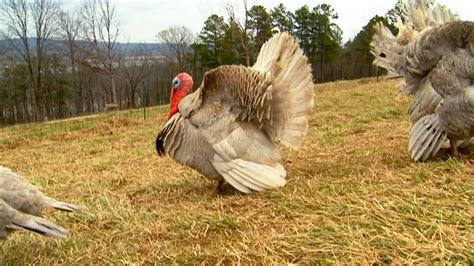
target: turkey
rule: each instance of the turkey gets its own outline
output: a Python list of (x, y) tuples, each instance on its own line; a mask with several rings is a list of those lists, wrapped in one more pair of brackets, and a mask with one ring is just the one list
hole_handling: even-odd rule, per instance
[(263, 45), (255, 63), (252, 67), (237, 65), (220, 66), (205, 73), (200, 88), (189, 94), (193, 84), (192, 77), (185, 73), (178, 74), (172, 81), (170, 108), (165, 125), (156, 138), (156, 148), (160, 157), (166, 153), (177, 162), (194, 168), (209, 179), (218, 181), (216, 193), (220, 192), (223, 184), (227, 182), (240, 192), (248, 193), (281, 187), (286, 184), (286, 171), (280, 162), (282, 158), (278, 143), (297, 150), (308, 129), (308, 116), (313, 106), (313, 86), (311, 68), (297, 42), (287, 33), (278, 33)]
[(7, 238), (9, 231), (17, 229), (25, 229), (48, 236), (59, 238), (65, 238), (66, 234), (66, 230), (40, 217), (44, 208), (51, 207), (60, 210), (71, 212), (79, 211), (82, 207), (58, 201), (42, 194), (36, 187), (31, 184), (23, 177), (14, 173), (10, 169), (0, 166), (0, 238), (3, 239)]
[(396, 9), (398, 19), (397, 24), (399, 32), (396, 37), (381, 23), (375, 26), (375, 33), (373, 37), (371, 53), (375, 56), (374, 64), (387, 69), (391, 75), (404, 77), (404, 81), (401, 85), (402, 90), (413, 96), (409, 109), (410, 119), (412, 124), (409, 136), (409, 150), (411, 157), (414, 161), (424, 161), (436, 155), (444, 142), (449, 139), (452, 155), (458, 156), (457, 148), (462, 143), (470, 143), (474, 134), (474, 23), (469, 21), (460, 21), (444, 6), (423, 0), (399, 2)]

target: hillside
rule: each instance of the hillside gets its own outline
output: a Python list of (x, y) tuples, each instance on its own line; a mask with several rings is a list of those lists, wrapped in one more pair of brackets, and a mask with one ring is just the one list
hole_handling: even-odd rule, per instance
[[(119, 42), (115, 45), (118, 51), (126, 56), (132, 55), (144, 45), (147, 51), (152, 55), (161, 55), (166, 52), (166, 44), (162, 43), (148, 43), (144, 44), (131, 42), (129, 43), (121, 43)], [(9, 41), (0, 39), (0, 51), (4, 50), (6, 54), (0, 53), (0, 60), (4, 60), (14, 55), (16, 51), (11, 45), (15, 45), (19, 47), (23, 47), (21, 43), (20, 39), (15, 39), (12, 44)], [(46, 52), (52, 54), (54, 53), (59, 54), (67, 54), (67, 46), (63, 40), (48, 39), (46, 43)], [(36, 38), (28, 38), (28, 44), (31, 51), (36, 51)], [(87, 44), (83, 41), (79, 41), (78, 45), (86, 48)]]
[(474, 264), (474, 183), (473, 150), (465, 151), (465, 158), (452, 159), (443, 151), (436, 159), (423, 163), (412, 163), (407, 152), (408, 118), (406, 113), (409, 97), (398, 95), (394, 88), (397, 81), (358, 80), (316, 85), (316, 105), (311, 120), (311, 129), (300, 151), (285, 151), (284, 164), (288, 171), (288, 185), (283, 189), (252, 195), (242, 195), (229, 188), (223, 196), (211, 197), (215, 185), (188, 168), (180, 166), (168, 158), (158, 158), (154, 146), (155, 136), (164, 121), (165, 107), (153, 108), (145, 121), (141, 110), (126, 111), (52, 123), (16, 126), (0, 129), (0, 165), (6, 165), (24, 175), (46, 193), (60, 199), (85, 205), (88, 210), (77, 215), (47, 212), (46, 216), (71, 230), (69, 239), (61, 242), (25, 233), (18, 233), (0, 246), (0, 264), (99, 264), (158, 263), (163, 264), (220, 263), (239, 262), (244, 264), (301, 263), (335, 263), (388, 264), (395, 262), (426, 264), (444, 262)]

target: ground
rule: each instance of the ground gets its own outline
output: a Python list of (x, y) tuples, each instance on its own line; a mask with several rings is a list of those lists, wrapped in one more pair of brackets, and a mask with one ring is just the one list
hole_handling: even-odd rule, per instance
[(222, 196), (214, 197), (212, 193), (216, 184), (203, 178), (196, 172), (173, 162), (170, 158), (156, 156), (154, 140), (164, 121), (165, 107), (148, 109), (148, 118), (144, 120), (142, 110), (125, 111), (52, 123), (21, 125), (0, 129), (0, 165), (8, 166), (26, 177), (48, 195), (85, 206), (86, 210), (78, 214), (46, 212), (45, 216), (70, 230), (68, 240), (58, 241), (23, 232), (16, 233), (0, 247), (0, 264), (136, 264), (208, 264), (236, 262), (259, 264), (286, 263), (348, 263), (375, 264), (406, 263), (429, 264), (440, 262), (474, 264), (474, 150), (464, 150), (463, 158), (451, 158), (446, 151), (427, 163), (413, 163), (407, 152), (408, 120), (407, 109), (409, 97), (398, 94), (395, 81), (358, 80), (316, 85), (316, 105), (310, 121), (310, 131), (299, 151), (284, 150), (284, 165), (288, 172), (288, 185), (282, 189), (245, 196), (228, 187)]

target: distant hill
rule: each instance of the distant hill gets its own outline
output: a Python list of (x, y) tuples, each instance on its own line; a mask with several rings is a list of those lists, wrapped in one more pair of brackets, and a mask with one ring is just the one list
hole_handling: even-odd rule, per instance
[[(61, 40), (57, 40), (49, 39), (47, 43), (46, 49), (47, 53), (52, 53), (63, 54), (67, 52), (65, 42)], [(117, 48), (121, 51), (125, 53), (125, 55), (130, 55), (134, 53), (138, 50), (143, 43), (117, 43)], [(14, 55), (15, 51), (12, 47), (10, 42), (6, 40), (0, 40), (0, 60), (1, 60), (10, 55)], [(153, 56), (162, 55), (166, 50), (166, 45), (163, 43), (146, 43), (145, 46), (148, 51), (150, 51)], [(36, 49), (36, 38), (29, 38), (28, 43), (32, 52)], [(22, 46), (20, 39), (16, 39), (14, 45)], [(85, 41), (79, 41), (79, 45), (85, 45)]]

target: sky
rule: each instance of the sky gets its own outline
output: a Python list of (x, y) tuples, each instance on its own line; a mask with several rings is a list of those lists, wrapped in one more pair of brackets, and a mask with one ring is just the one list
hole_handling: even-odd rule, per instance
[[(160, 31), (174, 25), (183, 25), (189, 28), (195, 33), (199, 33), (203, 26), (206, 18), (212, 14), (226, 15), (223, 6), (229, 2), (241, 5), (242, 0), (127, 0), (111, 0), (116, 6), (117, 17), (121, 30), (120, 42), (158, 42), (156, 35)], [(249, 6), (256, 4), (262, 5), (269, 9), (274, 7), (280, 3), (284, 4), (291, 12), (306, 4), (311, 8), (319, 4), (326, 3), (332, 6), (340, 17), (335, 21), (343, 31), (343, 41), (353, 38), (374, 15), (384, 15), (389, 9), (393, 8), (397, 0), (312, 0), (247, 0)], [(474, 21), (474, 0), (437, 0), (437, 2), (448, 6), (451, 10), (459, 15), (462, 20)], [(72, 10), (80, 4), (80, 0), (59, 0), (64, 9)]]

